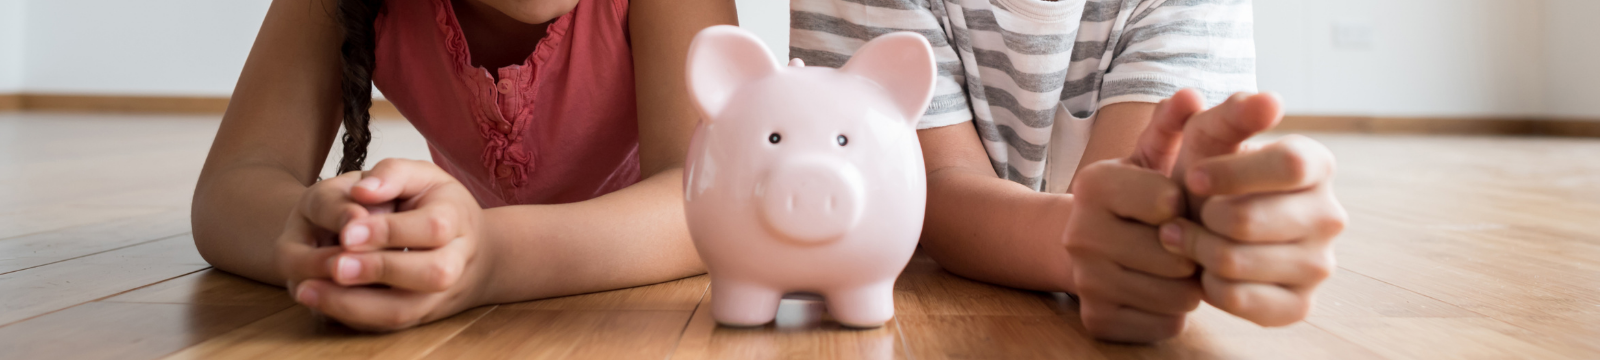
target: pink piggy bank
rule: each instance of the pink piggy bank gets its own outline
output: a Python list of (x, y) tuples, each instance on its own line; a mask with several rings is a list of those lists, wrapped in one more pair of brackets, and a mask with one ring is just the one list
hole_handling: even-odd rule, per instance
[(689, 48), (688, 79), (691, 94), (703, 116), (689, 146), (684, 185), (686, 217), (696, 247), (711, 276), (711, 312), (721, 325), (758, 326), (774, 320), (780, 298), (792, 292), (821, 295), (832, 317), (847, 327), (878, 327), (893, 317), (893, 283), (913, 255), (923, 223), (926, 199), (925, 167), (914, 126), (931, 99), (936, 74), (933, 56), (926, 39), (914, 33), (890, 33), (864, 44), (849, 62), (838, 69), (805, 66), (798, 60), (780, 68), (756, 37), (734, 26), (715, 26), (698, 33)]

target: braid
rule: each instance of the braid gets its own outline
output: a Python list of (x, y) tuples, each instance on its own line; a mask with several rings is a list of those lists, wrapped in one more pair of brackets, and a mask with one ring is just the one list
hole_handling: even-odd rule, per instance
[(345, 132), (342, 138), (343, 156), (340, 161), (338, 173), (361, 170), (367, 154), (367, 147), (371, 141), (370, 120), (370, 109), (372, 105), (372, 72), (374, 65), (376, 41), (375, 37), (374, 22), (383, 5), (383, 0), (337, 0), (337, 19), (344, 32), (344, 36), (340, 51), (342, 63), (341, 91), (343, 99), (343, 124)]

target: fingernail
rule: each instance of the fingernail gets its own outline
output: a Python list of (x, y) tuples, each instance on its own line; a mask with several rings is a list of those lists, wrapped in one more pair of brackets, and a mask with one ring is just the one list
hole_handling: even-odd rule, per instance
[(1182, 230), (1181, 226), (1175, 223), (1168, 223), (1161, 226), (1159, 231), (1162, 244), (1164, 248), (1170, 252), (1177, 254), (1182, 254)]
[(1188, 180), (1192, 192), (1204, 194), (1209, 192), (1211, 184), (1211, 179), (1207, 171), (1203, 169), (1195, 169), (1190, 172), (1189, 181)]
[(347, 226), (344, 232), (342, 241), (345, 246), (356, 246), (364, 244), (369, 240), (371, 231), (369, 227), (363, 224), (354, 224)]
[(356, 183), (355, 186), (363, 188), (370, 191), (377, 191), (381, 184), (381, 179), (374, 177), (370, 177), (361, 180)]
[(315, 307), (319, 300), (317, 292), (311, 288), (309, 283), (303, 283), (296, 289), (296, 301), (309, 307)]
[(340, 257), (337, 266), (337, 276), (344, 281), (353, 281), (359, 275), (360, 269), (360, 262), (350, 257)]

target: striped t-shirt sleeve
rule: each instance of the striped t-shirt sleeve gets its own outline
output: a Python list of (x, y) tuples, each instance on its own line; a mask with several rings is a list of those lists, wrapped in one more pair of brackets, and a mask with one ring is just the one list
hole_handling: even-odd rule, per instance
[(909, 31), (922, 34), (932, 45), (938, 72), (934, 95), (917, 128), (923, 129), (956, 124), (972, 120), (972, 113), (961, 85), (964, 80), (960, 60), (941, 25), (941, 19), (928, 9), (927, 0), (791, 0), (791, 29), (790, 56), (801, 59), (811, 66), (841, 67), (857, 49), (875, 37), (895, 31)]
[(1131, 13), (1125, 29), (1116, 40), (1115, 54), (1102, 84), (1099, 107), (1122, 102), (1157, 102), (1184, 88), (1201, 90), (1209, 105), (1219, 104), (1234, 92), (1256, 92), (1255, 61), (1251, 0), (1145, 0), (1145, 6)]

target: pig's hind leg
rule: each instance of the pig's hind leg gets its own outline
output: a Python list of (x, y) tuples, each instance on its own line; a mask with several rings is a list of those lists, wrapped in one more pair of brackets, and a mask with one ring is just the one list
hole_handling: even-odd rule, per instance
[(713, 316), (718, 323), (729, 326), (742, 327), (761, 326), (774, 320), (783, 293), (761, 285), (713, 278), (711, 287), (712, 295), (711, 304)]
[(862, 328), (872, 328), (881, 326), (893, 317), (894, 313), (893, 298), (893, 280), (886, 282), (857, 287), (840, 289), (824, 294), (829, 312), (840, 324), (851, 327)]

